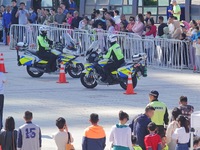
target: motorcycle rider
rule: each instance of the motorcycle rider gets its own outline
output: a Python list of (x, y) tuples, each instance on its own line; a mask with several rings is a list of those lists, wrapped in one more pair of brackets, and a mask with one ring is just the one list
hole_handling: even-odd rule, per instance
[(46, 70), (45, 70), (47, 73), (56, 71), (56, 62), (57, 56), (52, 53), (51, 54), (50, 47), (52, 44), (53, 46), (53, 41), (52, 41), (47, 38), (47, 34), (48, 28), (44, 26), (42, 26), (39, 29), (39, 33), (41, 34), (37, 37), (37, 41), (38, 49), (37, 47), (38, 52), (37, 53), (40, 58), (45, 60), (49, 62), (48, 63), (46, 67)]
[(107, 78), (107, 82), (109, 82), (109, 83), (113, 81), (113, 78), (111, 72), (118, 69), (121, 65), (125, 63), (124, 56), (119, 44), (117, 42), (117, 36), (113, 34), (112, 34), (108, 36), (108, 42), (109, 42), (111, 46), (108, 50), (108, 51), (105, 56), (104, 54), (103, 57), (105, 59), (110, 59), (114, 60), (111, 62), (107, 62), (109, 63), (104, 66), (105, 76), (105, 81)]

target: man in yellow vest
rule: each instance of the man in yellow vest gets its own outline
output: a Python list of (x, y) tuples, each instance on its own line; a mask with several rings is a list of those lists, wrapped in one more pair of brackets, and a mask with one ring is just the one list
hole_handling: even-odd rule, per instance
[(158, 133), (161, 137), (165, 135), (164, 126), (164, 125), (168, 125), (169, 119), (168, 110), (166, 104), (162, 102), (158, 101), (158, 99), (159, 93), (156, 91), (152, 90), (149, 94), (149, 98), (150, 104), (149, 102), (148, 106), (151, 106), (155, 108), (155, 111), (153, 117), (152, 116), (151, 121), (155, 123), (157, 125), (158, 129)]
[(106, 78), (109, 83), (112, 82), (112, 77), (111, 72), (117, 69), (124, 63), (125, 63), (124, 56), (122, 50), (120, 46), (117, 42), (117, 36), (113, 34), (112, 34), (108, 36), (108, 42), (110, 43), (111, 47), (109, 48), (107, 53), (102, 57), (105, 59), (110, 59), (114, 60), (111, 62), (107, 62), (109, 63), (104, 66), (104, 67)]

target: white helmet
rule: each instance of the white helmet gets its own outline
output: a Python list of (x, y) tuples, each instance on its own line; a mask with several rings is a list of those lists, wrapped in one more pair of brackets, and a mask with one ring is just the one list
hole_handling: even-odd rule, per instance
[(45, 31), (47, 34), (48, 28), (46, 26), (42, 26), (39, 28), (39, 32), (41, 35), (44, 34)]
[(110, 34), (112, 35), (108, 35), (108, 40), (110, 43), (117, 42), (117, 36), (114, 34)]

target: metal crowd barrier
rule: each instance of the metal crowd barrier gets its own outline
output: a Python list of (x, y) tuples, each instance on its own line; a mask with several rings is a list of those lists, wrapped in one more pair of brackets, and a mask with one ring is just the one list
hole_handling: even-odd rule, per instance
[[(123, 51), (126, 60), (131, 60), (133, 55), (137, 53), (147, 53), (148, 57), (147, 63), (151, 66), (156, 67), (162, 68), (181, 69), (188, 69), (194, 66), (193, 54), (192, 56), (191, 51), (192, 47), (190, 42), (186, 41), (176, 40), (172, 39), (154, 38), (142, 38), (136, 34), (130, 33), (119, 32), (116, 34), (118, 38), (118, 43), (119, 43)], [(79, 43), (80, 47), (79, 53), (85, 53), (89, 47), (92, 43), (94, 41), (98, 40), (99, 47), (102, 51), (109, 48), (107, 38), (110, 33), (105, 32), (80, 30), (74, 30), (65, 28), (61, 28), (50, 26), (48, 26), (49, 30), (48, 33), (48, 37), (55, 42), (60, 42), (66, 45), (72, 41), (75, 43)], [(39, 27), (43, 25), (33, 24), (28, 25), (12, 25), (10, 31), (10, 38), (11, 36), (10, 45), (10, 49), (14, 49), (17, 42), (25, 42), (29, 44), (29, 49), (36, 49), (37, 45), (37, 37), (39, 34)]]

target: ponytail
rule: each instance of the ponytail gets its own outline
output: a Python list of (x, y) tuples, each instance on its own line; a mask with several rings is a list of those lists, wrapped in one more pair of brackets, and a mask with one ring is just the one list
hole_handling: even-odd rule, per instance
[(182, 115), (179, 115), (177, 119), (178, 123), (179, 121), (180, 127), (184, 127), (187, 134), (188, 132), (189, 134), (189, 122), (188, 118)]

